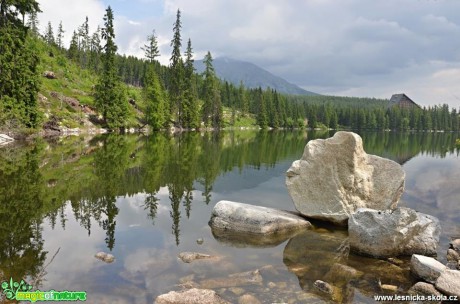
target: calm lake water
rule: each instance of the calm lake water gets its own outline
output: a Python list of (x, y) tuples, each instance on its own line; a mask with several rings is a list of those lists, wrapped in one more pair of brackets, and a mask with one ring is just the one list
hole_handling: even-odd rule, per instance
[[(264, 303), (321, 303), (331, 301), (328, 297), (316, 291), (312, 283), (318, 279), (334, 283), (339, 289), (339, 299), (349, 303), (373, 303), (372, 294), (390, 294), (381, 290), (378, 283), (396, 285), (402, 295), (415, 281), (407, 269), (407, 259), (398, 262), (372, 259), (346, 253), (343, 244), (347, 237), (347, 231), (316, 221), (314, 229), (291, 237), (266, 243), (229, 236), (213, 235), (208, 223), (213, 206), (220, 200), (230, 200), (283, 209), (295, 210), (284, 184), (286, 171), (293, 161), (301, 157), (305, 145), (310, 139), (330, 137), (333, 133), (295, 132), (245, 132), (188, 133), (177, 136), (158, 134), (151, 136), (103, 136), (92, 138), (76, 137), (9, 146), (0, 148), (0, 280), (25, 280), (39, 290), (86, 291), (89, 303), (152, 303), (157, 295), (186, 286), (212, 287), (226, 300), (236, 304), (240, 295), (251, 294)], [(456, 133), (390, 133), (361, 133), (366, 152), (393, 159), (403, 165), (406, 172), (406, 189), (400, 204), (438, 217), (442, 225), (442, 235), (437, 258), (444, 262), (449, 239), (460, 238), (460, 170), (459, 149), (455, 148)], [(177, 255), (185, 250), (214, 255), (219, 258), (183, 263)], [(107, 264), (93, 257), (99, 251), (111, 253), (116, 257), (115, 263)], [(352, 277), (340, 268), (340, 264), (351, 266), (361, 272), (360, 276)], [(201, 237), (203, 244), (196, 243)]]

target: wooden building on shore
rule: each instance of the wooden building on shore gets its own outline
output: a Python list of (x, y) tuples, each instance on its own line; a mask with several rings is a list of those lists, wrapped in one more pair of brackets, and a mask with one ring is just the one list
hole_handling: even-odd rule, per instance
[(417, 104), (405, 94), (403, 93), (401, 94), (393, 94), (389, 101), (390, 107), (398, 105), (400, 108), (410, 109), (415, 107), (422, 108)]

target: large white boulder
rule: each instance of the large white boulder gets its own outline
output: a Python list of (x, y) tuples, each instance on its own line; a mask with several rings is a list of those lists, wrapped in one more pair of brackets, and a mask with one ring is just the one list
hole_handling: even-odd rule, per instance
[(355, 133), (340, 131), (331, 138), (325, 140), (321, 139), (309, 141), (300, 160), (294, 161), (287, 173), (286, 184), (297, 210), (305, 216), (329, 221), (342, 225), (346, 225), (348, 218), (359, 208), (370, 208), (380, 210), (391, 209), (395, 208), (404, 189), (404, 182), (405, 174), (401, 166), (394, 161), (371, 155), (366, 154), (363, 148), (361, 137)]
[(235, 202), (227, 201), (219, 201), (213, 209), (209, 225), (214, 229), (253, 234), (277, 234), (295, 230), (308, 228), (312, 226), (308, 221), (292, 212)]
[(360, 209), (349, 218), (348, 225), (350, 248), (356, 252), (376, 257), (392, 257), (400, 255), (408, 255), (417, 254), (431, 256), (436, 255), (436, 251), (439, 241), (441, 229), (438, 219), (432, 216), (416, 212), (415, 210), (407, 208), (399, 208), (383, 211), (364, 208)]

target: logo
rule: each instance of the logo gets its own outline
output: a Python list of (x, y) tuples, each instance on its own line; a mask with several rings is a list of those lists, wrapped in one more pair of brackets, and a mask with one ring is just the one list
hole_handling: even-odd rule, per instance
[(32, 285), (27, 284), (23, 279), (19, 283), (14, 281), (11, 277), (9, 282), (6, 281), (1, 283), (2, 292), (8, 300), (28, 301), (33, 303), (37, 301), (86, 301), (86, 292), (80, 291), (57, 291), (53, 290), (49, 291), (39, 291), (41, 290), (32, 291)]

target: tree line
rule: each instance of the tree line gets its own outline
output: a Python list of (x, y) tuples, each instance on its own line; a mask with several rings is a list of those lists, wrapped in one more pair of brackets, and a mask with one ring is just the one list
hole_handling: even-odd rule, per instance
[[(169, 66), (162, 66), (157, 59), (160, 55), (155, 29), (147, 38), (147, 42), (142, 48), (146, 58), (140, 58), (118, 54), (113, 24), (114, 14), (110, 6), (106, 10), (103, 27), (98, 27), (94, 33), (90, 33), (88, 17), (74, 32), (68, 49), (63, 46), (64, 29), (61, 22), (55, 34), (50, 21), (42, 35), (38, 31), (37, 14), (40, 10), (35, 0), (24, 6), (21, 1), (12, 1), (12, 4), (2, 4), (2, 38), (0, 59), (4, 64), (6, 73), (0, 76), (11, 74), (10, 81), (2, 81), (0, 85), (0, 123), (11, 122), (33, 128), (39, 127), (40, 115), (36, 100), (40, 83), (37, 74), (38, 57), (33, 53), (34, 41), (41, 38), (52, 48), (58, 49), (82, 69), (89, 69), (99, 76), (94, 92), (95, 105), (105, 125), (111, 129), (123, 129), (126, 125), (129, 110), (127, 86), (141, 87), (142, 98), (145, 103), (144, 122), (157, 131), (172, 126), (188, 129), (209, 128), (223, 128), (225, 120), (231, 126), (245, 117), (253, 117), (260, 128), (340, 128), (386, 130), (459, 130), (458, 111), (445, 104), (426, 108), (415, 107), (406, 109), (391, 105), (384, 99), (325, 96), (302, 96), (281, 94), (273, 89), (248, 88), (242, 83), (235, 85), (217, 78), (211, 53), (207, 53), (204, 59), (205, 70), (201, 75), (195, 72), (192, 42), (188, 38), (183, 55), (181, 11), (177, 11), (170, 45), (172, 49)], [(29, 18), (28, 22), (23, 21), (26, 14)], [(7, 64), (14, 61), (15, 65)]]

